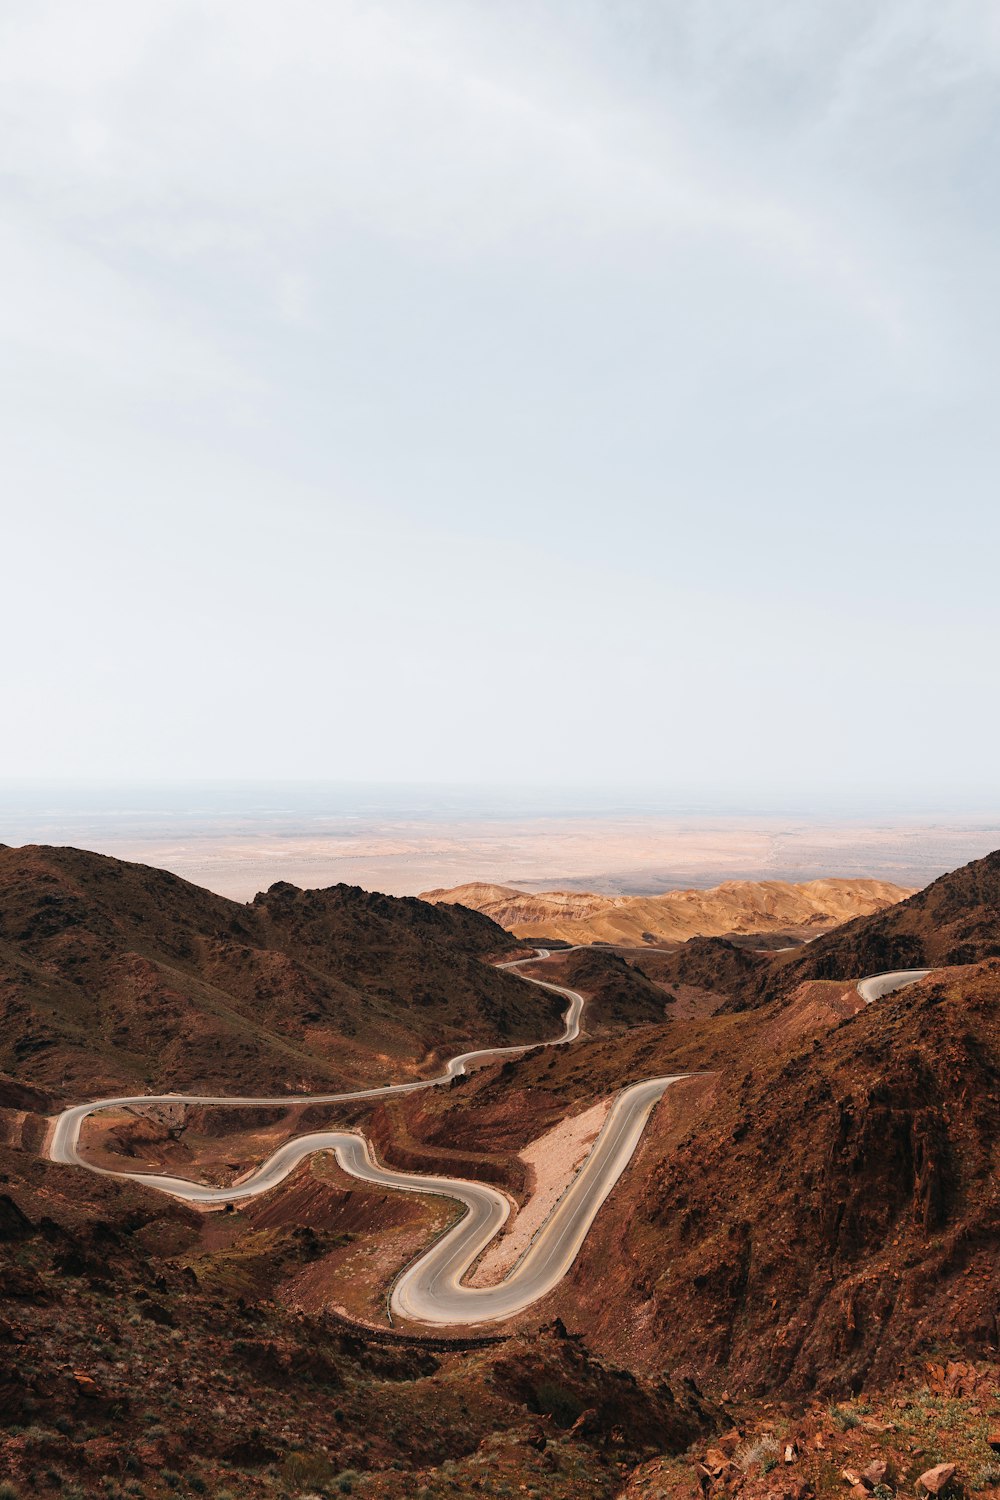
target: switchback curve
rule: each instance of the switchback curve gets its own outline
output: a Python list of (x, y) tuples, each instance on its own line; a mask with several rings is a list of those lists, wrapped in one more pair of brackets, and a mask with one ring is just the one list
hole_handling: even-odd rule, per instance
[[(554, 1288), (570, 1268), (597, 1213), (632, 1158), (649, 1117), (668, 1086), (684, 1074), (645, 1080), (620, 1091), (588, 1156), (523, 1255), (498, 1285), (487, 1287), (464, 1286), (463, 1278), (509, 1217), (509, 1200), (493, 1186), (461, 1179), (400, 1172), (379, 1165), (365, 1136), (353, 1131), (320, 1131), (289, 1140), (242, 1183), (220, 1188), (161, 1174), (110, 1171), (87, 1161), (79, 1154), (79, 1135), (85, 1117), (102, 1108), (155, 1103), (177, 1103), (266, 1106), (368, 1099), (440, 1086), (468, 1072), (470, 1065), (525, 1053), (538, 1043), (465, 1052), (449, 1060), (443, 1073), (431, 1079), (334, 1094), (263, 1098), (169, 1094), (119, 1097), (70, 1107), (57, 1118), (49, 1145), (50, 1159), (110, 1176), (120, 1176), (193, 1203), (222, 1205), (255, 1196), (281, 1183), (303, 1159), (317, 1151), (332, 1150), (343, 1170), (358, 1179), (397, 1190), (445, 1196), (462, 1204), (464, 1215), (398, 1277), (391, 1292), (391, 1310), (402, 1317), (429, 1324), (472, 1325), (507, 1318), (531, 1305)], [(578, 1038), (584, 999), (579, 993), (523, 973), (522, 977), (567, 998), (563, 1033), (545, 1045), (564, 1045)], [(868, 1003), (927, 975), (927, 969), (873, 976), (858, 983), (858, 995)], [(503, 967), (516, 968), (548, 957), (548, 950), (540, 949), (535, 960), (513, 960)]]

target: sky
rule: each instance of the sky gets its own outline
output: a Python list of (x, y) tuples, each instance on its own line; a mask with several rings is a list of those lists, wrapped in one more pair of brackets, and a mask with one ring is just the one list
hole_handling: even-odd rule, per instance
[(0, 14), (0, 422), (4, 460), (0, 778), (70, 781), (301, 780), (649, 788), (678, 801), (996, 807), (1000, 622), (998, 470), (1000, 7), (969, 0), (782, 0), (506, 0), (505, 5), (288, 0), (9, 0)]

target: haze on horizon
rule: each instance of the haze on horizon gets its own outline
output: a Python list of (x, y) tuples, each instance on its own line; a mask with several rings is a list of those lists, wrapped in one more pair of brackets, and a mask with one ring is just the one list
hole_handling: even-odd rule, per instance
[(366, 782), (664, 789), (670, 800), (737, 804), (996, 809), (998, 631), (995, 374), (1000, 338), (994, 146), (1000, 124), (1000, 16), (987, 3), (761, 4), (642, 3), (349, 4), (16, 0), (0, 16), (0, 268), (4, 277), (5, 633), (0, 779), (10, 782)]

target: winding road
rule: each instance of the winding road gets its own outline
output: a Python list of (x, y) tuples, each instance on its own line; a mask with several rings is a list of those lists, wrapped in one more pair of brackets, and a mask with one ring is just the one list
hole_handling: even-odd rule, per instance
[(934, 970), (928, 969), (909, 969), (888, 972), (867, 977), (857, 983), (857, 993), (866, 1003), (870, 1004), (898, 990), (927, 977)]
[[(570, 1268), (598, 1212), (634, 1154), (650, 1115), (668, 1086), (686, 1074), (655, 1078), (626, 1087), (618, 1094), (587, 1157), (521, 1257), (498, 1284), (486, 1287), (464, 1286), (463, 1278), (509, 1217), (509, 1198), (493, 1187), (469, 1180), (401, 1172), (379, 1165), (366, 1138), (356, 1131), (321, 1131), (294, 1138), (276, 1150), (256, 1171), (236, 1185), (216, 1187), (162, 1174), (112, 1171), (85, 1160), (78, 1149), (83, 1120), (100, 1109), (163, 1103), (275, 1106), (353, 1101), (412, 1092), (449, 1083), (477, 1064), (526, 1053), (538, 1043), (469, 1051), (452, 1058), (441, 1074), (429, 1079), (340, 1093), (269, 1098), (171, 1094), (116, 1097), (70, 1107), (56, 1119), (48, 1148), (49, 1159), (109, 1176), (123, 1177), (192, 1203), (219, 1205), (253, 1197), (281, 1183), (303, 1159), (318, 1151), (332, 1151), (343, 1171), (361, 1180), (393, 1189), (448, 1197), (464, 1206), (464, 1215), (397, 1277), (390, 1294), (391, 1313), (424, 1324), (469, 1325), (508, 1318), (551, 1292)], [(584, 1001), (582, 994), (520, 972), (523, 965), (547, 959), (549, 950), (539, 949), (536, 959), (516, 960), (501, 966), (517, 969), (521, 977), (567, 998), (562, 1034), (544, 1045), (564, 1045), (578, 1038)], [(872, 976), (857, 983), (858, 994), (868, 1003), (927, 976), (930, 970), (907, 970)]]
[[(461, 1203), (465, 1214), (395, 1280), (389, 1306), (396, 1315), (428, 1324), (465, 1325), (506, 1318), (532, 1304), (555, 1287), (569, 1269), (595, 1217), (635, 1151), (650, 1113), (675, 1076), (644, 1081), (620, 1091), (586, 1160), (514, 1267), (498, 1285), (482, 1288), (463, 1286), (461, 1280), (510, 1216), (510, 1201), (494, 1187), (468, 1180), (401, 1172), (379, 1165), (365, 1136), (353, 1131), (322, 1131), (294, 1138), (275, 1151), (251, 1176), (232, 1186), (216, 1187), (162, 1174), (113, 1171), (90, 1162), (80, 1154), (79, 1139), (84, 1119), (100, 1109), (167, 1103), (270, 1106), (358, 1101), (446, 1085), (475, 1065), (526, 1053), (538, 1043), (468, 1051), (450, 1059), (442, 1073), (430, 1079), (339, 1093), (268, 1098), (176, 1094), (121, 1096), (70, 1107), (56, 1119), (49, 1145), (49, 1159), (110, 1176), (123, 1177), (195, 1204), (220, 1205), (256, 1196), (282, 1182), (302, 1160), (317, 1151), (332, 1150), (342, 1170), (363, 1181), (403, 1191), (441, 1195)], [(562, 1034), (544, 1045), (564, 1045), (578, 1038), (584, 999), (580, 993), (521, 972), (521, 977), (567, 999)], [(548, 950), (539, 949), (536, 959), (515, 960), (500, 967), (516, 968), (548, 958)]]

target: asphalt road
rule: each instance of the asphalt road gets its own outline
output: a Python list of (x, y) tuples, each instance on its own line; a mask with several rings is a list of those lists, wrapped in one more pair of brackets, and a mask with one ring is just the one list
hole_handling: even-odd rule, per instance
[[(462, 1279), (511, 1213), (508, 1198), (494, 1187), (468, 1180), (393, 1171), (378, 1164), (365, 1137), (353, 1131), (320, 1131), (289, 1140), (242, 1182), (226, 1187), (215, 1187), (161, 1174), (108, 1171), (87, 1161), (79, 1154), (79, 1135), (85, 1117), (101, 1108), (158, 1103), (281, 1105), (366, 1099), (444, 1085), (474, 1066), (502, 1057), (523, 1054), (537, 1043), (517, 1046), (470, 1051), (450, 1059), (443, 1073), (430, 1079), (343, 1093), (270, 1098), (171, 1094), (117, 1097), (68, 1108), (56, 1120), (49, 1148), (50, 1159), (111, 1176), (121, 1176), (197, 1204), (226, 1204), (255, 1196), (276, 1186), (306, 1157), (318, 1151), (333, 1151), (343, 1171), (361, 1180), (402, 1191), (445, 1196), (463, 1205), (463, 1215), (398, 1277), (391, 1291), (390, 1310), (401, 1317), (428, 1324), (469, 1325), (506, 1318), (532, 1304), (552, 1290), (569, 1270), (599, 1210), (633, 1156), (650, 1115), (668, 1086), (684, 1075), (656, 1078), (628, 1086), (618, 1094), (591, 1152), (517, 1263), (497, 1286), (479, 1288), (462, 1285)], [(868, 977), (857, 984), (859, 996), (869, 1003), (925, 976), (929, 970), (909, 970)], [(562, 1034), (547, 1045), (563, 1045), (577, 1038), (584, 1001), (579, 993), (526, 975), (522, 976), (568, 999)], [(539, 960), (520, 960), (504, 966), (513, 967)]]
[(933, 971), (929, 969), (910, 969), (888, 972), (867, 977), (858, 982), (857, 992), (862, 999), (870, 1004), (883, 997), (927, 977)]
[[(666, 1088), (683, 1074), (641, 1082), (623, 1090), (615, 1099), (601, 1132), (584, 1163), (535, 1236), (530, 1246), (503, 1280), (494, 1286), (481, 1288), (462, 1285), (462, 1279), (507, 1217), (508, 1203), (496, 1190), (485, 1190), (478, 1184), (463, 1184), (461, 1196), (446, 1185), (443, 1190), (467, 1203), (470, 1211), (397, 1279), (392, 1291), (390, 1308), (398, 1315), (423, 1323), (472, 1324), (502, 1319), (519, 1312), (554, 1289), (569, 1270), (599, 1210), (633, 1156), (649, 1117)], [(410, 1178), (417, 1191), (426, 1191), (426, 1178)]]
[[(597, 1213), (632, 1156), (651, 1111), (672, 1078), (648, 1080), (623, 1090), (614, 1102), (604, 1126), (583, 1165), (516, 1266), (496, 1288), (463, 1287), (460, 1280), (510, 1216), (510, 1200), (495, 1188), (467, 1180), (399, 1172), (379, 1165), (366, 1138), (354, 1131), (323, 1131), (300, 1136), (284, 1144), (253, 1173), (230, 1187), (215, 1187), (160, 1173), (118, 1172), (96, 1166), (80, 1155), (79, 1138), (84, 1119), (100, 1109), (157, 1103), (279, 1105), (366, 1099), (444, 1085), (478, 1065), (527, 1052), (535, 1043), (500, 1048), (478, 1049), (452, 1057), (442, 1073), (430, 1079), (327, 1095), (282, 1096), (273, 1098), (169, 1094), (115, 1097), (68, 1108), (56, 1119), (49, 1147), (50, 1159), (111, 1176), (121, 1176), (195, 1204), (220, 1205), (254, 1197), (282, 1182), (303, 1159), (318, 1151), (333, 1151), (342, 1169), (361, 1180), (398, 1190), (446, 1196), (463, 1206), (463, 1216), (399, 1277), (392, 1290), (391, 1307), (399, 1315), (427, 1323), (468, 1324), (506, 1317), (546, 1295), (569, 1269)], [(567, 999), (562, 1033), (547, 1045), (564, 1045), (578, 1038), (584, 999), (579, 993), (525, 974), (523, 978)], [(537, 959), (513, 961), (503, 967), (517, 967), (549, 956), (540, 948)]]
[[(172, 1093), (107, 1098), (71, 1107), (57, 1117), (49, 1146), (49, 1158), (55, 1162), (81, 1166), (104, 1175), (129, 1177), (195, 1201), (189, 1191), (179, 1192), (174, 1184), (181, 1183), (187, 1190), (198, 1186), (156, 1174), (138, 1174), (101, 1169), (79, 1156), (79, 1137), (84, 1119), (90, 1114), (105, 1108), (167, 1103), (222, 1105), (275, 1106), (299, 1103), (332, 1103), (406, 1093), (448, 1084), (456, 1077), (467, 1073), (475, 1066), (500, 1058), (522, 1054), (540, 1044), (530, 1043), (502, 1048), (479, 1049), (456, 1055), (447, 1062), (444, 1072), (429, 1079), (330, 1094), (285, 1095), (276, 1097), (195, 1095)], [(578, 1039), (584, 999), (579, 993), (523, 974), (524, 979), (564, 996), (568, 1001), (562, 1034), (543, 1045), (563, 1045)], [(537, 958), (512, 961), (497, 967), (513, 968), (523, 964), (537, 962), (549, 956), (548, 950), (539, 948)]]

